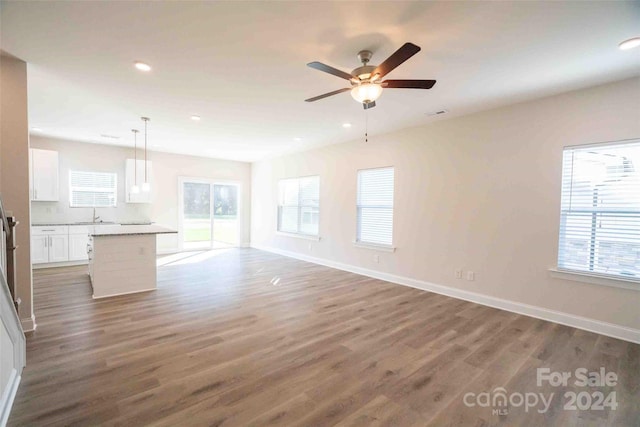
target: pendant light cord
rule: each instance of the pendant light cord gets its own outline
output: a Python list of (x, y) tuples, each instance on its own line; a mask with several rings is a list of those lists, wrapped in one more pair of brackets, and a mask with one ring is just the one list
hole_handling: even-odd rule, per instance
[(134, 129), (131, 130), (134, 134), (134, 186), (137, 186), (137, 135), (138, 131)]
[(145, 147), (144, 151), (145, 169), (145, 183), (149, 182), (147, 180), (147, 125), (148, 119), (146, 119), (144, 120), (145, 124)]

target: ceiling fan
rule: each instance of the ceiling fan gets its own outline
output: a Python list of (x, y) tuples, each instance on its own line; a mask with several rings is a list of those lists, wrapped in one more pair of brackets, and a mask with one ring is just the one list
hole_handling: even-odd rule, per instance
[(304, 100), (308, 103), (351, 90), (352, 97), (357, 101), (363, 104), (365, 110), (376, 106), (375, 102), (380, 96), (384, 88), (430, 89), (435, 85), (436, 80), (380, 80), (386, 75), (420, 51), (420, 46), (407, 42), (378, 66), (368, 65), (373, 53), (367, 50), (360, 51), (357, 56), (363, 65), (348, 73), (316, 61), (306, 64), (310, 67), (350, 81), (352, 87), (340, 89)]

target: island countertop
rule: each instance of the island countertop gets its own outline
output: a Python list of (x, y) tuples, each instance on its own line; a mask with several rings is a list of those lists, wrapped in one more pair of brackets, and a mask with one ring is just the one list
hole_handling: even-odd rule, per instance
[(129, 225), (125, 226), (117, 225), (102, 225), (98, 227), (90, 227), (89, 231), (89, 235), (94, 237), (111, 236), (137, 235), (156, 234), (174, 234), (178, 231), (156, 225)]

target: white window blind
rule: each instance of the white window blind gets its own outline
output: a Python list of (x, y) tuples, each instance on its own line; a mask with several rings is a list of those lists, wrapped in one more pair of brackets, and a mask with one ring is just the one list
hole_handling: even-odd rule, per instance
[(355, 239), (359, 242), (387, 246), (392, 246), (393, 218), (394, 178), (394, 167), (360, 170), (357, 176), (357, 235)]
[(69, 173), (70, 193), (70, 207), (115, 207), (117, 198), (117, 173), (70, 171)]
[(560, 231), (559, 239), (558, 268), (563, 269), (619, 277), (640, 281), (640, 140), (626, 143), (565, 148), (563, 155), (563, 164)]
[(283, 179), (279, 181), (278, 225), (278, 231), (317, 236), (319, 232), (319, 175), (299, 178)]

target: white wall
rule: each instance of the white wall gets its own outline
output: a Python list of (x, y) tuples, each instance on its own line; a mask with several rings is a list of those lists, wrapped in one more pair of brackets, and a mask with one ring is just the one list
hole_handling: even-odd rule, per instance
[[(628, 80), (448, 120), (384, 135), (370, 137), (368, 144), (360, 140), (255, 163), (252, 168), (252, 245), (345, 264), (442, 285), (452, 289), (472, 292), (640, 330), (640, 291), (620, 289), (551, 278), (547, 269), (556, 265), (559, 220), (562, 146), (640, 137), (640, 78)], [(394, 253), (376, 252), (354, 246), (355, 230), (356, 170), (389, 165), (395, 166)], [(277, 182), (280, 178), (320, 174), (320, 242), (313, 242), (276, 234)], [(476, 271), (476, 281), (454, 279), (456, 268)], [(379, 255), (379, 265), (373, 261), (373, 254)]]
[[(69, 208), (69, 199), (68, 176), (69, 170), (81, 170), (118, 172), (118, 199), (116, 208), (98, 208), (97, 213), (102, 220), (119, 222), (148, 220), (178, 230), (178, 177), (183, 176), (240, 182), (242, 194), (241, 202), (242, 244), (249, 244), (250, 220), (251, 165), (247, 163), (157, 152), (150, 152), (147, 159), (152, 162), (153, 176), (153, 202), (149, 204), (133, 204), (125, 203), (125, 166), (127, 158), (133, 158), (133, 148), (75, 142), (31, 135), (31, 147), (59, 151), (60, 198), (58, 202), (32, 202), (32, 223), (92, 221), (92, 208)], [(178, 235), (158, 235), (158, 251), (178, 250)]]

